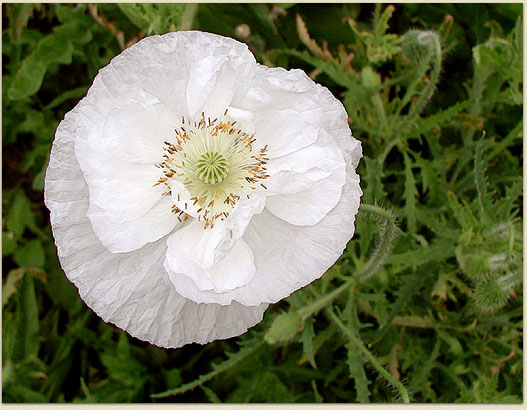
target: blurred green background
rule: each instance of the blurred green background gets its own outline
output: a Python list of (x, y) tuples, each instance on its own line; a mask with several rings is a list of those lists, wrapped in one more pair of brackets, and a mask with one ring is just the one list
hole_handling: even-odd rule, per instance
[[(2, 381), (4, 402), (443, 402), (522, 402), (522, 201), (522, 106), (523, 84), (522, 4), (216, 4), (2, 4), (2, 131), (3, 135), (2, 224), (3, 285), (2, 294)], [(60, 120), (84, 96), (98, 70), (122, 50), (145, 36), (192, 28), (232, 37), (247, 43), (260, 64), (304, 69), (314, 80), (329, 88), (346, 106), (354, 136), (363, 142), (364, 157), (358, 169), (364, 194), (354, 236), (340, 260), (321, 279), (268, 309), (263, 322), (239, 338), (164, 350), (138, 340), (102, 320), (87, 308), (61, 271), (49, 227), (49, 213), (43, 204), (43, 181), (54, 132)]]

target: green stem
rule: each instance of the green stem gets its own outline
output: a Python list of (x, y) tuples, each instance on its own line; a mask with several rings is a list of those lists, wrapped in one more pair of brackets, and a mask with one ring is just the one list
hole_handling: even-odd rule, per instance
[(407, 390), (403, 384), (392, 376), (377, 360), (373, 354), (366, 348), (361, 339), (352, 332), (338, 317), (331, 308), (327, 308), (326, 311), (330, 318), (349, 339), (355, 346), (373, 366), (382, 377), (398, 390), (404, 403), (410, 403), (409, 396)]
[(259, 348), (264, 345), (264, 341), (262, 340), (251, 347), (245, 347), (237, 353), (217, 366), (210, 372), (201, 376), (194, 380), (177, 388), (165, 391), (165, 392), (151, 394), (150, 397), (155, 399), (164, 398), (177, 395), (193, 389), (198, 386), (200, 386), (233, 366), (253, 353)]
[(390, 221), (391, 222), (395, 223), (395, 219), (391, 212), (384, 209), (375, 205), (368, 204), (362, 203), (359, 210), (364, 211), (376, 214)]
[(486, 161), (490, 161), (503, 151), (516, 139), (522, 139), (523, 121), (524, 120), (520, 120), (518, 124), (514, 128), (504, 139), (499, 142), (495, 144), (492, 150), (487, 156)]
[(384, 134), (390, 136), (391, 134), (385, 112), (384, 106), (383, 104), (379, 93), (375, 93), (371, 98), (374, 106), (381, 121), (382, 127), (383, 127), (385, 132)]
[(342, 285), (323, 297), (314, 301), (313, 303), (298, 310), (298, 313), (302, 318), (304, 320), (314, 313), (320, 310), (325, 307), (329, 304), (342, 293), (353, 286), (356, 285), (356, 281), (354, 277), (349, 277), (347, 282)]
[(416, 76), (412, 83), (408, 86), (404, 96), (400, 103), (399, 103), (395, 113), (396, 116), (400, 116), (401, 113), (404, 107), (409, 103), (411, 99), (414, 95), (416, 87), (420, 83), (421, 79), (429, 69), (430, 57), (429, 55), (426, 60), (421, 63), (419, 67), (416, 71)]
[(363, 267), (356, 272), (353, 276), (348, 277), (346, 282), (328, 294), (316, 300), (312, 303), (298, 310), (298, 313), (304, 320), (310, 316), (328, 305), (341, 294), (345, 291), (356, 286), (357, 282), (363, 282), (368, 279), (377, 272), (390, 252), (395, 238), (397, 234), (397, 227), (395, 223), (395, 219), (391, 212), (374, 205), (362, 204), (360, 210), (376, 214), (386, 220), (384, 230), (381, 234), (381, 240), (373, 253)]
[(385, 160), (387, 156), (394, 146), (396, 146), (402, 140), (398, 137), (390, 141), (386, 146), (383, 151), (378, 157), (379, 160), (381, 164), (384, 164)]
[(434, 53), (434, 68), (429, 82), (423, 90), (422, 95), (417, 102), (411, 109), (408, 118), (408, 122), (410, 122), (419, 115), (430, 98), (438, 81), (441, 67), (442, 57), (441, 47), (438, 35), (435, 33), (431, 33), (431, 37), (435, 48)]

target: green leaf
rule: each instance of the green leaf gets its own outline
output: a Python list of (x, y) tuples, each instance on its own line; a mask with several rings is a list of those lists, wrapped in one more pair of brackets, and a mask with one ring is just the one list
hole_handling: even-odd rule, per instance
[(20, 68), (17, 72), (8, 90), (8, 95), (11, 100), (20, 100), (28, 97), (36, 93), (40, 88), (48, 66), (53, 63), (66, 64), (71, 64), (73, 53), (75, 48), (88, 42), (92, 37), (91, 32), (83, 25), (75, 21), (56, 27), (53, 33), (46, 36), (41, 40), (31, 54), (24, 59)]
[[(131, 3), (116, 3), (119, 8), (133, 24), (137, 27), (142, 30), (147, 30), (150, 24), (150, 20), (147, 15), (146, 11), (143, 9), (143, 5), (139, 4)], [(145, 5), (147, 7), (149, 6)]]
[(60, 62), (66, 64), (71, 62), (73, 47), (72, 43), (52, 35), (44, 38), (39, 44), (36, 50), (23, 61), (21, 67), (15, 76), (8, 90), (8, 95), (11, 100), (20, 100), (28, 97), (36, 93), (40, 88), (48, 65), (54, 62)]
[(477, 197), (478, 203), (480, 207), (480, 214), (483, 222), (489, 222), (485, 219), (486, 215), (484, 203), (486, 201), (488, 192), (488, 183), (486, 175), (486, 170), (485, 165), (483, 159), (483, 138), (476, 143), (476, 147), (474, 161), (474, 172), (475, 184), (477, 193)]
[(383, 170), (383, 165), (378, 158), (372, 159), (367, 156), (363, 156), (363, 160), (365, 164), (366, 170), (364, 177), (366, 183), (365, 194), (366, 198), (368, 198), (370, 202), (378, 201), (385, 197), (386, 195), (382, 181), (384, 175)]
[(47, 278), (45, 286), (47, 294), (50, 297), (54, 304), (70, 313), (72, 316), (79, 312), (83, 305), (78, 295), (77, 289), (66, 277), (59, 264), (56, 254), (56, 248), (51, 244), (45, 247)]
[(2, 288), (2, 306), (4, 307), (12, 296), (16, 293), (19, 287), (21, 280), (26, 272), (22, 269), (14, 269), (9, 272), (6, 280)]
[(426, 118), (418, 117), (416, 128), (411, 132), (420, 135), (427, 133), (430, 130), (440, 126), (462, 111), (467, 109), (473, 101), (468, 100), (464, 100), (466, 101), (459, 102)]
[(87, 86), (83, 86), (70, 90), (66, 91), (57, 97), (47, 105), (44, 108), (44, 110), (50, 110), (54, 108), (71, 99), (78, 99), (86, 94), (87, 90)]
[(409, 157), (405, 151), (404, 155), (404, 159), (405, 187), (404, 194), (405, 204), (404, 208), (405, 215), (407, 219), (408, 227), (408, 232), (416, 232), (416, 199), (418, 196), (418, 192), (416, 186), (416, 182), (413, 174), (411, 161)]
[(17, 248), (17, 242), (12, 232), (2, 232), (2, 256), (4, 257), (9, 255), (13, 253)]
[(313, 324), (313, 318), (311, 317), (305, 321), (305, 327), (302, 333), (301, 338), (303, 346), (303, 352), (304, 356), (308, 359), (313, 368), (317, 369), (316, 363), (313, 350), (313, 339), (315, 335)]
[(14, 260), (19, 266), (24, 267), (32, 267), (43, 268), (45, 260), (44, 254), (44, 250), (40, 241), (38, 240), (31, 240), (22, 248), (15, 252)]
[(17, 398), (19, 402), (24, 403), (48, 403), (49, 401), (46, 396), (39, 392), (22, 385), (11, 385), (6, 388), (3, 393)]
[(463, 349), (461, 344), (457, 338), (443, 331), (439, 330), (438, 329), (437, 333), (439, 337), (440, 338), (447, 343), (451, 351), (454, 355), (460, 355), (463, 353)]
[(222, 402), (217, 395), (213, 390), (203, 385), (200, 386), (200, 387), (205, 393), (210, 402), (215, 403), (222, 403)]
[(20, 42), (23, 30), (27, 27), (28, 20), (32, 16), (34, 12), (40, 10), (42, 6), (41, 4), (29, 3), (23, 4), (16, 4), (10, 5), (11, 8), (8, 12), (9, 17), (12, 22), (11, 27), (13, 32), (13, 36), (16, 43)]
[(19, 292), (16, 315), (16, 322), (13, 324), (16, 328), (15, 344), (12, 348), (12, 358), (14, 362), (19, 362), (25, 359), (28, 359), (37, 355), (39, 350), (40, 343), (38, 338), (39, 324), (39, 317), (33, 277), (24, 274)]
[(368, 387), (370, 383), (366, 375), (364, 368), (364, 360), (356, 348), (354, 343), (350, 343), (345, 344), (347, 351), (347, 361), (350, 378), (353, 378), (355, 382), (355, 387), (358, 402), (363, 403), (370, 403), (370, 392)]
[(326, 74), (334, 81), (338, 84), (346, 88), (354, 88), (356, 84), (355, 80), (345, 71), (341, 68), (330, 62), (322, 60), (319, 58), (314, 57), (306, 51), (300, 52), (296, 50), (285, 49), (281, 50), (276, 50), (276, 54), (287, 54), (298, 58), (312, 65)]
[(31, 209), (31, 203), (22, 190), (17, 190), (15, 194), (7, 215), (6, 222), (7, 229), (12, 232), (15, 236), (17, 238), (21, 237), (24, 232), (26, 227), (30, 227), (34, 231), (39, 229), (36, 226), (34, 214)]
[(229, 369), (256, 351), (260, 347), (263, 345), (263, 341), (257, 341), (256, 343), (252, 343), (242, 348), (237, 352), (233, 354), (229, 354), (229, 358), (218, 365), (214, 366), (214, 370), (206, 374), (202, 375), (197, 379), (189, 383), (187, 383), (175, 389), (173, 389), (160, 393), (152, 394), (151, 398), (163, 398), (177, 395), (193, 389), (204, 384), (206, 381), (210, 380), (225, 371)]

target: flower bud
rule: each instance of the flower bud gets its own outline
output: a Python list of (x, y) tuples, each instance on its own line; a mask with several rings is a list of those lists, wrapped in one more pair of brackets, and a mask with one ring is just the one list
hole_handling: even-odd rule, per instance
[(292, 311), (283, 313), (277, 317), (276, 317), (267, 333), (264, 338), (265, 341), (270, 344), (274, 344), (278, 342), (285, 342), (291, 340), (295, 336), (299, 329), (301, 324), (301, 318), (296, 311)]
[(460, 253), (458, 256), (458, 262), (462, 270), (469, 276), (473, 278), (481, 278), (485, 273), (489, 271), (489, 260), (492, 255), (487, 252), (483, 251), (478, 251), (476, 252), (470, 252)]
[(369, 92), (373, 94), (378, 91), (381, 85), (381, 79), (378, 73), (377, 73), (369, 66), (365, 66), (361, 72), (361, 83), (364, 88)]
[(429, 59), (435, 51), (434, 40), (434, 36), (438, 37), (436, 33), (432, 31), (410, 30), (404, 35), (402, 45), (402, 53), (408, 60), (416, 64), (420, 64)]

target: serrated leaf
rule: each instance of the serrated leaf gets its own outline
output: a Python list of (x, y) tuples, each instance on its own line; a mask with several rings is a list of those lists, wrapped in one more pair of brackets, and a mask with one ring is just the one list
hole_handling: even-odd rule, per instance
[(473, 101), (469, 100), (465, 100), (457, 103), (444, 110), (442, 110), (428, 117), (424, 118), (418, 118), (416, 128), (411, 132), (420, 135), (421, 135), (432, 129), (440, 126), (462, 111), (470, 107)]
[(331, 62), (320, 59), (311, 55), (306, 51), (300, 52), (296, 50), (286, 49), (282, 50), (277, 50), (275, 54), (287, 54), (299, 58), (307, 63), (312, 65), (326, 74), (334, 81), (338, 84), (346, 88), (354, 88), (356, 84), (354, 79), (345, 71), (340, 67)]
[(315, 40), (312, 39), (309, 34), (306, 25), (299, 13), (296, 16), (296, 23), (298, 35), (302, 43), (314, 54), (321, 58), (329, 58), (325, 54), (323, 50), (319, 47)]
[(131, 3), (116, 3), (119, 8), (132, 23), (137, 27), (142, 30), (147, 30), (150, 24), (150, 20), (147, 15), (141, 4)]
[(387, 262), (391, 264), (400, 264), (402, 268), (410, 267), (413, 268), (423, 265), (429, 262), (445, 260), (444, 259), (455, 255), (455, 248), (454, 243), (445, 241), (434, 243), (428, 246), (424, 246), (414, 250), (409, 250), (399, 254), (393, 254), (388, 257)]
[(411, 161), (408, 155), (404, 152), (404, 163), (405, 185), (404, 194), (403, 196), (405, 200), (404, 211), (407, 220), (408, 228), (408, 232), (416, 232), (416, 199), (418, 196), (418, 192), (416, 186), (416, 182), (413, 174)]
[(447, 343), (451, 351), (454, 355), (460, 355), (463, 353), (463, 349), (461, 344), (457, 338), (443, 331), (437, 329), (437, 333), (439, 337), (440, 338)]
[(382, 179), (384, 175), (383, 170), (383, 165), (378, 158), (372, 159), (367, 156), (364, 156), (363, 159), (366, 169), (364, 176), (366, 182), (365, 195), (372, 202), (380, 200), (386, 196)]
[(317, 369), (317, 367), (314, 355), (313, 346), (313, 339), (315, 335), (312, 316), (305, 321), (305, 327), (302, 333), (301, 338), (303, 346), (303, 352), (304, 356), (308, 359), (313, 368)]
[(454, 216), (465, 233), (472, 228), (478, 226), (478, 223), (475, 218), (470, 208), (466, 202), (462, 204), (459, 203), (458, 199), (454, 193), (448, 190), (447, 195), (447, 203), (449, 207), (453, 212)]
[(356, 349), (354, 344), (350, 342), (345, 345), (347, 350), (347, 358), (346, 362), (348, 365), (349, 373), (350, 377), (354, 379), (355, 383), (355, 388), (357, 395), (357, 400), (361, 403), (369, 403), (370, 392), (368, 386), (370, 382), (367, 377), (364, 368), (364, 361), (359, 353)]
[(206, 374), (202, 375), (197, 379), (189, 383), (187, 383), (175, 389), (171, 389), (161, 393), (152, 394), (151, 398), (163, 398), (177, 395), (193, 389), (204, 384), (207, 381), (213, 378), (232, 367), (253, 353), (265, 343), (261, 340), (243, 347), (237, 352), (233, 354), (229, 354), (229, 358), (221, 363), (212, 367), (214, 367), (213, 371)]
[(488, 198), (487, 199), (488, 189), (488, 184), (485, 165), (483, 161), (483, 139), (480, 139), (476, 144), (475, 154), (474, 159), (474, 173), (475, 183), (477, 194), (477, 198), (480, 208), (480, 217), (482, 218), (482, 222), (488, 222), (486, 219), (485, 205), (484, 204)]

